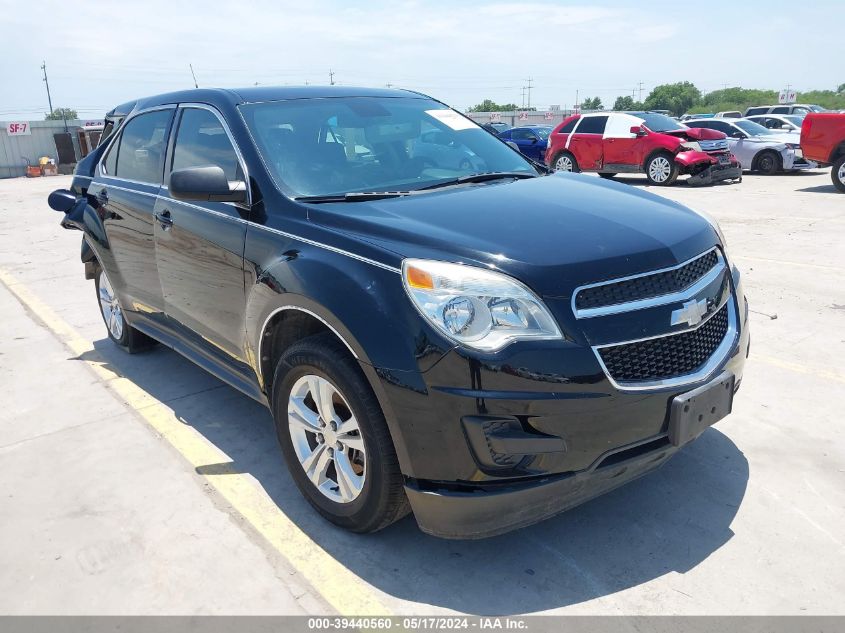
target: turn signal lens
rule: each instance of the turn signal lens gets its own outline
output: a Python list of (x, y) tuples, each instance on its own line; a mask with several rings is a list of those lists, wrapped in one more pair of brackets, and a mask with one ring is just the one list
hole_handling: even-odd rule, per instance
[(413, 288), (426, 289), (433, 289), (433, 281), (430, 273), (413, 266), (408, 266), (406, 270), (406, 276), (408, 284)]

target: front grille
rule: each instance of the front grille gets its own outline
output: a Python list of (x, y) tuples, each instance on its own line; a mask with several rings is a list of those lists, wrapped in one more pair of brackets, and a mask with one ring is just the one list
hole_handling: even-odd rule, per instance
[(599, 353), (608, 373), (615, 381), (624, 383), (654, 381), (692, 374), (702, 367), (714, 353), (724, 339), (728, 330), (728, 302), (703, 325), (692, 331), (643, 341), (600, 348)]
[(630, 302), (673, 293), (683, 290), (697, 281), (718, 264), (717, 250), (711, 250), (679, 268), (622, 281), (585, 288), (579, 291), (575, 299), (576, 309), (582, 310)]
[(718, 139), (716, 140), (703, 140), (699, 141), (699, 145), (702, 151), (708, 152), (721, 151), (725, 151), (728, 147), (728, 143), (726, 139)]

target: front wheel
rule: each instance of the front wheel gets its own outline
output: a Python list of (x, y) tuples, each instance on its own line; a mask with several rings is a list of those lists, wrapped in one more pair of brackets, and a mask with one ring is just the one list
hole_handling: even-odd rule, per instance
[(574, 155), (567, 151), (565, 151), (558, 154), (553, 161), (553, 166), (555, 171), (580, 172), (580, 169)]
[(129, 353), (134, 353), (148, 349), (154, 345), (153, 340), (127, 323), (120, 302), (114, 289), (104, 270), (100, 268), (95, 278), (95, 288), (100, 307), (101, 315), (107, 328), (108, 335), (111, 340)]
[(833, 184), (840, 192), (845, 193), (845, 154), (836, 159), (833, 163), (831, 171), (831, 176)]
[(756, 159), (756, 169), (761, 173), (767, 175), (773, 175), (781, 170), (781, 160), (779, 155), (775, 151), (767, 150), (760, 153)]
[(651, 156), (646, 163), (645, 168), (646, 175), (650, 184), (660, 186), (667, 186), (673, 184), (678, 176), (678, 166), (674, 161), (674, 157), (670, 154), (662, 152)]
[(322, 516), (338, 526), (360, 533), (374, 532), (389, 525), (409, 512), (409, 505), (404, 493), (403, 481), (392, 440), (379, 404), (356, 362), (341, 343), (330, 334), (321, 334), (303, 340), (290, 347), (282, 356), (277, 366), (273, 383), (273, 411), (278, 438), (289, 470), (300, 492)]

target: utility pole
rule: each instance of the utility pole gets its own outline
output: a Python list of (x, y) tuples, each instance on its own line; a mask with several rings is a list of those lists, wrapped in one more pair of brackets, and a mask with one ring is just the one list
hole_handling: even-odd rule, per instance
[(386, 85), (387, 88), (392, 88), (393, 86), (394, 85), (390, 82), (389, 81)]
[(639, 83), (639, 102), (642, 103), (643, 83), (641, 80)]
[(525, 81), (527, 81), (527, 106), (529, 110), (531, 106), (531, 94), (533, 79), (529, 78)]
[(522, 107), (524, 110), (526, 103), (526, 87), (524, 86), (522, 87), (521, 88), (522, 103)]
[(330, 69), (329, 71), (330, 85), (335, 85), (334, 78), (335, 73)]
[[(45, 83), (47, 92), (48, 100), (48, 104), (50, 111), (51, 117), (54, 111), (53, 109), (47, 74), (46, 69), (46, 61), (42, 61), (43, 80)], [(64, 109), (61, 110), (63, 125), (64, 123), (65, 132), (68, 133), (68, 128)]]
[(196, 88), (198, 89), (198, 85), (194, 71), (192, 67), (192, 64), (189, 63), (189, 67), (191, 71), (192, 76), (194, 81), (195, 87)]
[(576, 88), (576, 97), (574, 107), (574, 109), (580, 111), (579, 92), (578, 88), (577, 90)]
[(46, 85), (50, 115), (53, 113), (53, 108), (52, 104), (51, 97), (47, 75), (46, 70), (46, 61), (43, 61), (41, 68), (43, 72), (43, 80)]

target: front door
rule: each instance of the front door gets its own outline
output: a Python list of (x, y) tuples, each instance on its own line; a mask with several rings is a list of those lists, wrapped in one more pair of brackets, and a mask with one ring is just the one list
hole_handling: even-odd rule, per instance
[(538, 135), (532, 130), (528, 128), (516, 128), (511, 131), (511, 139), (518, 147), (521, 153), (530, 158), (536, 160), (542, 160), (539, 154), (540, 146), (540, 141)]
[(129, 120), (112, 144), (98, 170), (88, 192), (93, 204), (104, 221), (105, 234), (98, 245), (101, 264), (117, 293), (125, 310), (141, 311), (153, 315), (163, 313), (164, 303), (156, 265), (153, 214), (162, 179), (165, 148), (175, 107), (170, 107), (142, 113)]
[[(243, 256), (248, 208), (225, 202), (182, 202), (171, 197), (167, 188), (163, 187), (155, 208), (155, 243), (158, 271), (167, 314), (183, 326), (235, 359), (243, 360), (245, 296), (243, 269)], [(244, 180), (244, 171), (222, 118), (217, 112), (205, 106), (180, 106), (166, 167), (168, 184), (171, 171), (185, 168), (214, 165), (222, 168), (230, 181)]]
[(644, 130), (641, 126), (641, 120), (627, 114), (613, 114), (608, 118), (603, 137), (603, 169), (610, 172), (617, 172), (638, 171), (642, 160), (642, 146), (644, 137), (630, 131), (633, 126)]

